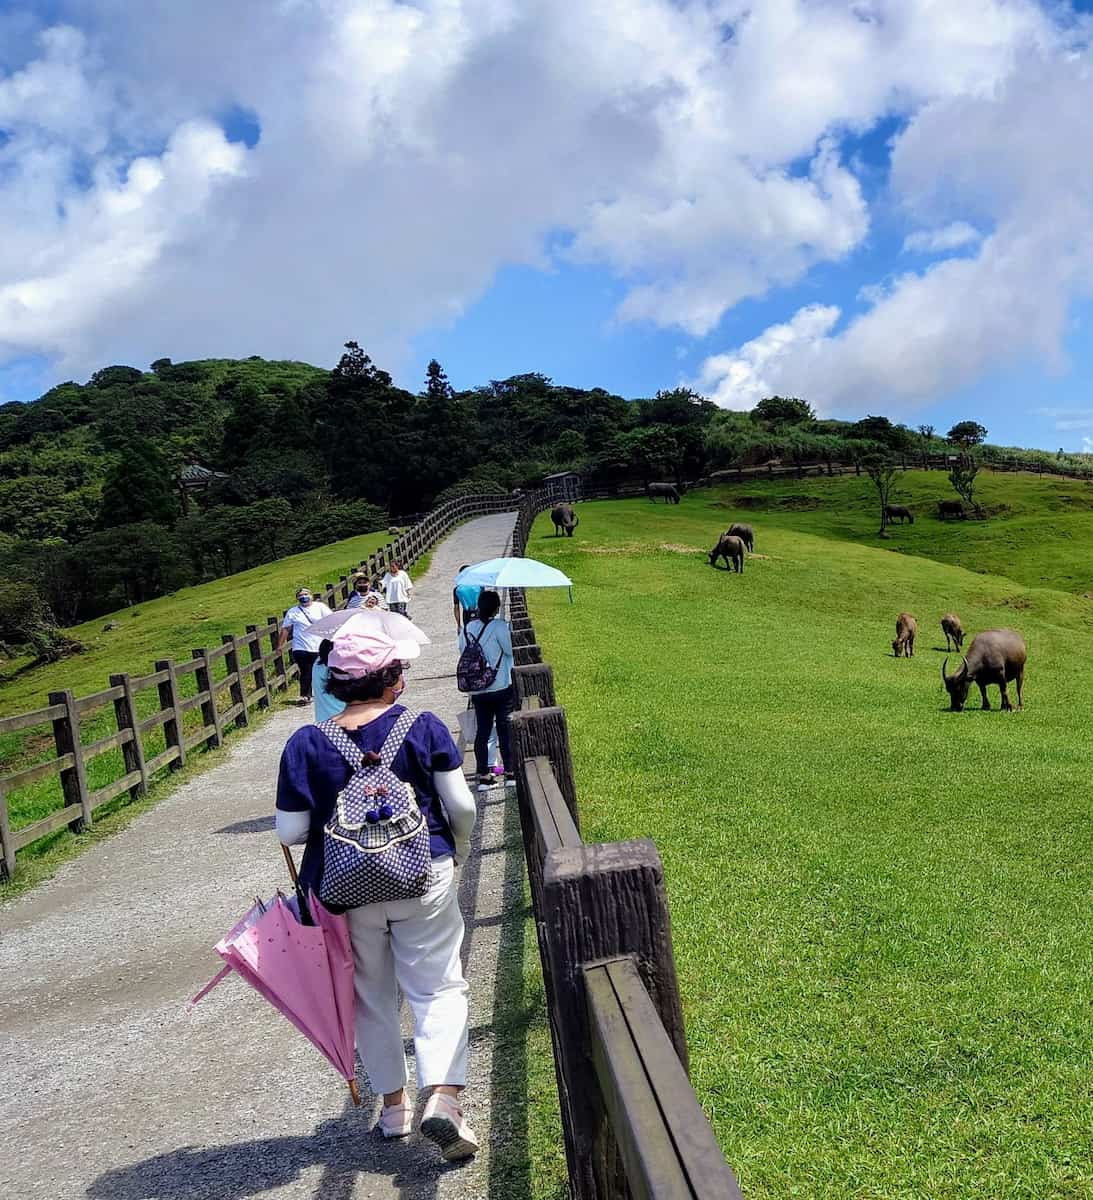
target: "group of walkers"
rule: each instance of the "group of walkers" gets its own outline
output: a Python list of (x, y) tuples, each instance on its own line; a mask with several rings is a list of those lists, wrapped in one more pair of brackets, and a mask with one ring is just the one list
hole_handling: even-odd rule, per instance
[[(464, 925), (458, 903), (455, 869), (468, 859), (477, 806), (462, 768), (462, 756), (444, 720), (431, 712), (412, 713), (402, 702), (407, 668), (425, 639), (405, 614), (414, 590), (408, 575), (394, 561), (383, 580), (355, 579), (348, 607), (376, 610), (376, 617), (350, 618), (314, 649), (307, 631), (331, 612), (304, 587), (284, 617), (280, 646), (291, 637), (303, 704), (315, 699), (315, 723), (299, 729), (287, 742), (280, 765), (275, 822), (282, 844), (305, 846), (299, 877), (302, 894), (313, 893), (329, 910), (345, 912), (353, 951), (357, 1050), (373, 1091), (383, 1096), (378, 1129), (386, 1139), (412, 1133), (414, 1108), (406, 1090), (408, 1075), (399, 1018), (400, 989), (413, 1015), (417, 1089), (427, 1096), (419, 1127), (449, 1161), (473, 1156), (479, 1144), (458, 1103), (467, 1073), (468, 1001), (461, 960)], [(469, 692), (477, 723), (474, 741), (476, 782), (483, 789), (495, 783), (488, 767), (491, 736), (496, 732), (507, 782), (512, 779), (508, 717), (513, 707), (511, 632), (496, 591), (458, 586), (453, 593), (460, 656), (459, 687), (468, 679), (484, 685)]]
[[(291, 658), (298, 668), (300, 704), (308, 704), (314, 700), (314, 671), (322, 648), (313, 648), (308, 629), (331, 614), (331, 609), (315, 597), (310, 588), (302, 587), (296, 592), (296, 604), (285, 612), (277, 648), (280, 653), (291, 640)], [(413, 583), (399, 562), (393, 560), (382, 578), (371, 578), (365, 573), (353, 575), (347, 608), (379, 609), (407, 615), (407, 607), (413, 593)]]

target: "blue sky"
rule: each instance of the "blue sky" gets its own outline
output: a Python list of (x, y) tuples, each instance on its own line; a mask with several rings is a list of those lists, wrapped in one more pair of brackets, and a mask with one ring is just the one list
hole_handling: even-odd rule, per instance
[(942, 24), (930, 0), (876, 0), (847, 6), (820, 0), (592, 0), (579, 8), (554, 0), (512, 9), (425, 0), (309, 0), (274, 10), (256, 0), (124, 7), (111, 0), (0, 1), (0, 400), (32, 398), (61, 378), (83, 379), (105, 363), (258, 354), (332, 364), (346, 338), (356, 339), (405, 386), (417, 387), (435, 355), (459, 388), (526, 370), (635, 397), (686, 382), (728, 407), (746, 408), (773, 391), (799, 395), (832, 416), (883, 412), (912, 424), (979, 419), (997, 442), (1093, 450), (1093, 69), (1088, 51), (1093, 1), (951, 0)]

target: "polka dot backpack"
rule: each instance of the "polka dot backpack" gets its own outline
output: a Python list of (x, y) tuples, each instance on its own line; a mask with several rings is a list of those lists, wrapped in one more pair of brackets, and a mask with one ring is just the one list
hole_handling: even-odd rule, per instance
[(332, 720), (317, 725), (351, 766), (353, 772), (336, 801), (334, 812), (324, 829), (323, 864), (318, 896), (324, 905), (339, 910), (424, 896), (430, 883), (431, 861), (429, 831), (412, 788), (393, 773), (392, 765), (417, 715), (405, 710), (397, 719), (378, 753), (361, 751), (344, 730)]

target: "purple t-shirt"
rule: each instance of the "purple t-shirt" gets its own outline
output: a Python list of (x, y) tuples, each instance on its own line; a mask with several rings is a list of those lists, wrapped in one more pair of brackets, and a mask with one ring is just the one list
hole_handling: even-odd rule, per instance
[[(311, 821), (300, 874), (301, 887), (318, 891), (322, 871), (323, 828), (333, 813), (336, 799), (351, 775), (350, 765), (317, 726), (311, 725), (299, 729), (287, 742), (280, 763), (276, 807), (283, 811), (312, 813)], [(463, 759), (445, 724), (434, 714), (425, 711), (416, 717), (391, 767), (395, 775), (412, 786), (430, 833), (430, 847), (433, 858), (455, 855), (455, 840), (433, 783), (432, 772), (459, 769)], [(380, 752), (384, 739), (405, 707), (395, 704), (378, 718), (357, 729), (344, 731), (362, 751)]]

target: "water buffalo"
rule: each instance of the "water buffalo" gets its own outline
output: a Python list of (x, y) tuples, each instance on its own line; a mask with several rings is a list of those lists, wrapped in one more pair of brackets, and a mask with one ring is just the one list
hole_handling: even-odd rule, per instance
[(749, 524), (733, 523), (726, 532), (726, 536), (734, 536), (738, 537), (743, 541), (749, 552), (754, 553), (754, 532), (753, 527)]
[(901, 524), (907, 521), (914, 524), (914, 516), (912, 510), (906, 506), (896, 505), (887, 505), (884, 510), (886, 521), (891, 522), (898, 520)]
[(938, 517), (943, 520), (952, 517), (965, 520), (967, 515), (962, 502), (959, 500), (941, 500), (938, 505)]
[(954, 648), (959, 652), (962, 648), (964, 637), (964, 633), (960, 619), (956, 614), (951, 612), (944, 615), (941, 619), (941, 627), (946, 638), (946, 651)]
[(896, 628), (896, 639), (891, 643), (895, 658), (905, 654), (908, 658), (913, 656), (914, 641), (917, 631), (917, 623), (915, 617), (909, 613), (903, 612), (897, 617)]
[(572, 537), (574, 530), (579, 523), (579, 517), (575, 514), (571, 505), (567, 503), (561, 503), (552, 508), (550, 516), (555, 528), (555, 536), (560, 536), (563, 530), (567, 536)]
[(710, 552), (709, 557), (710, 565), (716, 567), (717, 557), (722, 557), (725, 563), (726, 570), (732, 569), (739, 573), (744, 571), (745, 543), (740, 537), (726, 533), (721, 535), (718, 542)]
[(1007, 683), (1015, 680), (1018, 699), (1018, 709), (1023, 707), (1022, 691), (1027, 652), (1025, 642), (1019, 633), (1011, 629), (993, 629), (981, 632), (975, 636), (959, 670), (951, 675), (946, 674), (947, 658), (942, 665), (942, 678), (949, 695), (952, 711), (961, 711), (966, 701), (970, 686), (973, 682), (980, 688), (983, 710), (990, 710), (986, 689), (990, 684), (999, 686), (1001, 694), (1001, 706), (1003, 710), (1013, 710), (1007, 692)]
[(646, 493), (649, 499), (655, 502), (656, 498), (663, 497), (667, 503), (679, 504), (681, 495), (674, 484), (663, 482), (655, 482), (646, 484)]

